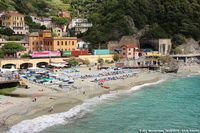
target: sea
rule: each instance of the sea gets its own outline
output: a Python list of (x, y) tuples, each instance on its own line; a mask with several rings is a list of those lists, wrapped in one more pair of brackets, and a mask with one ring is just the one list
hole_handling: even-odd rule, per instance
[(136, 86), (129, 90), (119, 91), (114, 91), (100, 97), (97, 97), (87, 100), (82, 104), (77, 106), (66, 112), (55, 114), (42, 116), (31, 120), (22, 121), (22, 122), (12, 127), (9, 132), (14, 133), (30, 133), (34, 132), (47, 133), (200, 133), (200, 75), (191, 76), (175, 78), (171, 78), (167, 80), (161, 80), (154, 83), (148, 83), (140, 86)]

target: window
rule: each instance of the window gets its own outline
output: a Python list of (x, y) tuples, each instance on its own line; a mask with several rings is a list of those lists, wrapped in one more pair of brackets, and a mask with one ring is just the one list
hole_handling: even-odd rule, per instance
[(57, 41), (57, 45), (59, 45), (59, 41)]
[(68, 50), (70, 51), (70, 47)]
[(31, 44), (34, 45), (34, 42)]
[(126, 50), (126, 48), (123, 48), (123, 50)]
[(74, 41), (72, 41), (72, 45), (74, 45)]
[(43, 37), (43, 35), (41, 34), (38, 36)]
[(67, 45), (67, 41), (65, 41), (65, 45)]
[(74, 48), (71, 50), (76, 50)]
[(126, 55), (126, 53), (123, 53), (123, 55)]
[(130, 51), (131, 51), (130, 47), (129, 50)]
[(61, 45), (63, 45), (63, 41), (61, 41)]
[(69, 45), (71, 45), (71, 41), (69, 41)]
[(128, 54), (131, 55), (131, 53)]

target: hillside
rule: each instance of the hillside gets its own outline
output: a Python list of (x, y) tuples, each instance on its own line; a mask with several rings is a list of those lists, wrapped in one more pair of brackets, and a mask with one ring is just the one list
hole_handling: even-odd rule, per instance
[(15, 10), (23, 14), (31, 15), (32, 14), (40, 16), (44, 16), (57, 15), (58, 11), (61, 10), (66, 10), (71, 6), (68, 4), (63, 3), (63, 1), (59, 0), (0, 0), (0, 11), (15, 11)]
[(93, 47), (97, 47), (101, 44), (105, 44), (111, 40), (119, 40), (122, 36), (126, 35), (130, 35), (137, 36), (138, 31), (142, 29), (148, 25), (148, 30), (141, 36), (139, 38), (147, 39), (152, 38), (172, 38), (174, 46), (174, 48), (181, 44), (185, 42), (185, 38), (193, 38), (196, 40), (200, 39), (200, 0), (30, 0), (1, 0), (0, 7), (0, 11), (7, 10), (16, 10), (24, 14), (36, 14), (40, 16), (45, 16), (56, 15), (59, 10), (67, 10), (71, 11), (72, 17), (87, 17), (89, 21), (93, 23), (93, 27), (87, 32), (79, 36), (91, 43)]

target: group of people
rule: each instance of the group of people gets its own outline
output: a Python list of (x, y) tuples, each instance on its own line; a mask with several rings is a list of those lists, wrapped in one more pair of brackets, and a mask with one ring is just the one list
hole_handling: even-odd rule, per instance
[(118, 75), (110, 76), (104, 78), (96, 79), (95, 78), (94, 82), (97, 82), (99, 86), (100, 84), (102, 87), (103, 82), (102, 81), (106, 82), (104, 81), (116, 80), (121, 80), (119, 79), (124, 80), (130, 77), (137, 76), (137, 74), (132, 73), (128, 73), (126, 74), (120, 75), (122, 74)]

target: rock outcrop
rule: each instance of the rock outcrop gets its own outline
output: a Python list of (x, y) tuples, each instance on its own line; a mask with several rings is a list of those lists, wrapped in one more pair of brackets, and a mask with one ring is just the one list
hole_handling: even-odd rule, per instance
[(185, 44), (179, 46), (179, 47), (182, 51), (182, 54), (196, 54), (200, 53), (200, 41), (196, 41), (192, 38), (188, 38), (190, 39), (187, 39)]

